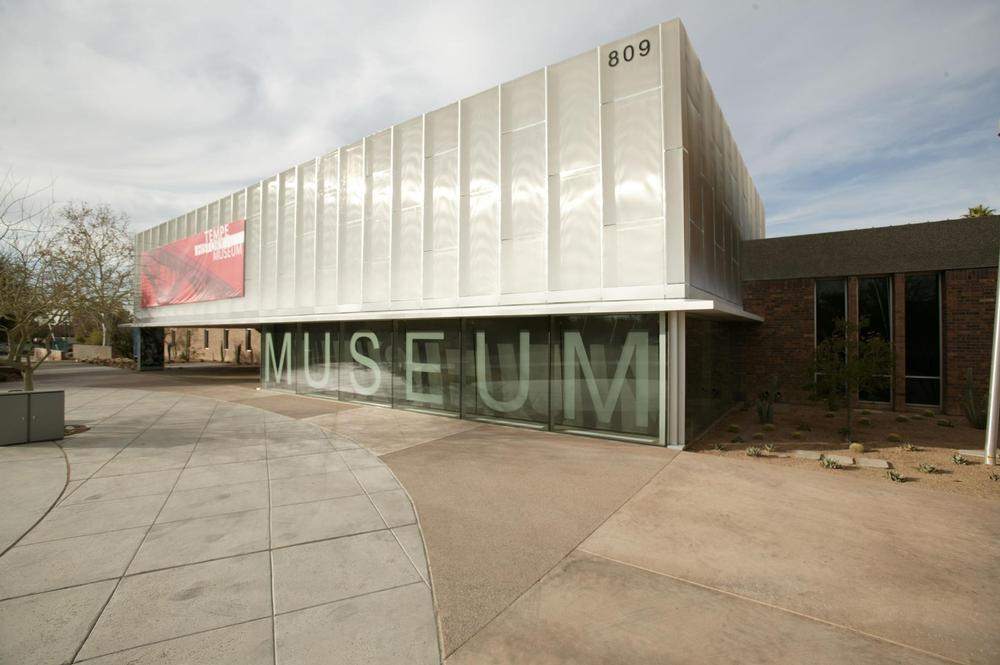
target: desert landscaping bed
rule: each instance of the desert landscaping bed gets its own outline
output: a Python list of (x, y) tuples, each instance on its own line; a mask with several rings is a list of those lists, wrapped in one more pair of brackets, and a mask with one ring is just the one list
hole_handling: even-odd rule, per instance
[[(774, 404), (773, 430), (761, 424), (754, 409), (744, 407), (731, 412), (688, 448), (696, 452), (744, 459), (749, 463), (765, 463), (785, 465), (881, 482), (890, 482), (885, 469), (863, 467), (858, 465), (827, 468), (818, 459), (800, 459), (792, 451), (815, 451), (825, 456), (829, 455), (887, 461), (906, 484), (973, 496), (1000, 499), (1000, 467), (982, 465), (982, 457), (963, 455), (964, 463), (956, 463), (953, 456), (961, 450), (982, 450), (985, 432), (971, 427), (963, 417), (943, 415), (925, 411), (903, 413), (870, 409), (854, 411), (855, 424), (852, 440), (865, 446), (862, 453), (850, 450), (840, 430), (846, 425), (846, 411), (829, 412), (821, 406), (780, 404)], [(759, 448), (760, 456), (748, 457), (747, 448)], [(929, 465), (937, 470), (929, 473), (919, 470), (920, 465)]]

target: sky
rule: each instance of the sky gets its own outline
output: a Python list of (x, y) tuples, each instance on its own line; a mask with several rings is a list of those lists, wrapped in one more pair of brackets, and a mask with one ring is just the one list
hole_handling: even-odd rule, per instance
[(327, 0), (272, 3), (220, 0), (205, 2), (0, 0), (0, 167), (37, 186), (52, 183), (57, 201), (105, 202), (129, 215), (136, 230), (167, 220), (277, 172), (399, 122), (671, 18), (681, 17), (766, 207), (768, 237), (954, 218), (980, 202), (1000, 209), (1000, 1), (934, 2), (771, 1), (727, 2), (613, 1), (398, 2)]

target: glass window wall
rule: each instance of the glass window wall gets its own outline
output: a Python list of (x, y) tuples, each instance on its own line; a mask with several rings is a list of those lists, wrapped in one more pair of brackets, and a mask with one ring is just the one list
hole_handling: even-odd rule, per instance
[(473, 319), (466, 320), (464, 328), (463, 358), (464, 364), (463, 407), (465, 416), (516, 420), (548, 425), (549, 407), (549, 317), (513, 317)]
[(659, 356), (658, 341), (658, 315), (625, 314), (627, 315), (553, 317), (551, 424), (554, 429), (578, 429), (608, 431), (654, 436), (658, 433), (659, 398), (658, 371)]
[(469, 417), (529, 422), (554, 429), (603, 431), (657, 437), (660, 407), (659, 374), (659, 319), (657, 314), (633, 315), (407, 320), (263, 326), (261, 378), (264, 388), (447, 413)]
[[(892, 345), (892, 329), (891, 278), (887, 276), (858, 278), (858, 302), (859, 336), (863, 339), (879, 337), (888, 344)], [(891, 401), (891, 376), (879, 377), (879, 383), (859, 392), (859, 400), (887, 403)]]
[(907, 404), (938, 406), (941, 402), (940, 390), (941, 364), (941, 329), (939, 276), (935, 274), (907, 275), (905, 281), (906, 300), (905, 305), (906, 326), (905, 381), (906, 400)]

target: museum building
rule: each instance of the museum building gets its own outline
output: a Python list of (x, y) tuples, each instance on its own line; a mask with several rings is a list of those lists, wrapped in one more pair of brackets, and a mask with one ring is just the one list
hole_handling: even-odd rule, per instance
[[(137, 349), (141, 368), (159, 367), (181, 329), (190, 347), (191, 328), (223, 330), (219, 357), (260, 361), (262, 387), (508, 424), (682, 446), (731, 407), (778, 377), (796, 399), (813, 348), (835, 318), (862, 318), (892, 340), (898, 364), (884, 391), (862, 397), (897, 408), (919, 404), (950, 407), (953, 374), (967, 362), (987, 372), (997, 261), (997, 218), (875, 229), (874, 246), (854, 242), (860, 231), (764, 240), (764, 207), (680, 21), (674, 20), (496, 86), (298, 165), (136, 235)], [(944, 330), (954, 316), (971, 332), (954, 338)]]

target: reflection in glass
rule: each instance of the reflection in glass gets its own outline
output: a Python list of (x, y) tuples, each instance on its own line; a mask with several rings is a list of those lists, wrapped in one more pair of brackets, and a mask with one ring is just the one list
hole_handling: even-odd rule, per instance
[(939, 287), (938, 274), (906, 275), (906, 291), (905, 314), (906, 318), (905, 347), (906, 402), (910, 404), (940, 405), (941, 344)]
[[(880, 337), (888, 344), (892, 344), (891, 323), (891, 281), (888, 276), (858, 278), (858, 299), (859, 335), (864, 339)], [(891, 400), (891, 376), (881, 376), (878, 385), (859, 392), (859, 399), (887, 403)]]
[(296, 345), (297, 354), (302, 356), (297, 361), (297, 391), (301, 393), (338, 397), (338, 370), (337, 366), (339, 335), (339, 323), (322, 323), (320, 324), (306, 324), (302, 326), (301, 336)]
[[(686, 329), (685, 370), (686, 374), (685, 407), (685, 424), (687, 440), (692, 440), (726, 412), (740, 397), (736, 346), (737, 342), (738, 326), (729, 322), (700, 318), (688, 314), (686, 318)], [(764, 390), (768, 387), (758, 388), (753, 389)]]
[(473, 319), (465, 321), (464, 336), (464, 376), (463, 415), (522, 420), (548, 425), (549, 355), (549, 319), (545, 317), (516, 317), (501, 319)]
[(659, 410), (658, 367), (658, 315), (629, 315), (553, 317), (552, 425), (554, 429), (578, 428), (622, 432), (653, 436), (657, 435)]
[(341, 335), (339, 390), (341, 399), (386, 404), (392, 404), (392, 380), (393, 322), (377, 321), (375, 322), (351, 322), (345, 324)]
[(816, 342), (818, 344), (830, 338), (835, 330), (836, 320), (846, 320), (846, 281), (842, 279), (816, 280), (815, 326)]
[(438, 410), (458, 413), (460, 408), (460, 388), (461, 354), (459, 320), (438, 320), (425, 321), (408, 320), (397, 322), (393, 405)]
[(294, 341), (296, 325), (267, 325), (263, 327), (262, 371), (262, 384), (265, 389), (282, 390), (294, 390), (296, 385), (294, 373)]

